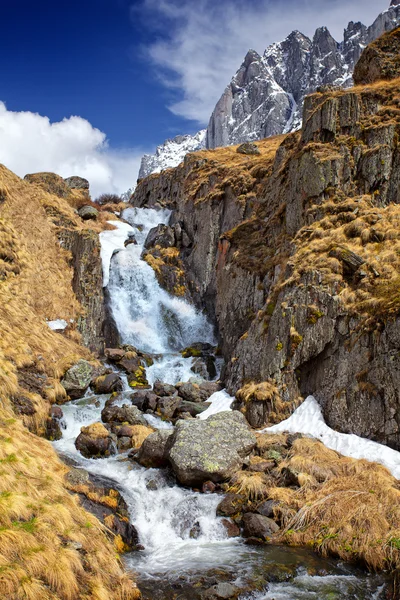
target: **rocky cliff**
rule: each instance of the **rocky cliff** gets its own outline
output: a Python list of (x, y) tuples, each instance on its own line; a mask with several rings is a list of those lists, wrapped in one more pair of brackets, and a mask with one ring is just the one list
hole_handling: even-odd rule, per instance
[(257, 140), (274, 135), (294, 131), (300, 128), (304, 96), (316, 91), (318, 87), (326, 85), (351, 87), (354, 67), (365, 47), (384, 33), (400, 25), (400, 7), (397, 0), (392, 0), (390, 7), (378, 16), (372, 25), (368, 27), (359, 22), (350, 22), (345, 30), (343, 41), (338, 44), (325, 26), (317, 29), (312, 40), (298, 31), (293, 31), (284, 41), (270, 45), (261, 57), (255, 50), (249, 50), (242, 64), (217, 103), (211, 116), (206, 132), (202, 131), (193, 136), (187, 135), (168, 140), (158, 147), (154, 155), (144, 155), (140, 169), (139, 179), (168, 168), (178, 166), (188, 152), (198, 151), (205, 146), (209, 148), (238, 144), (250, 140)]
[(262, 56), (253, 50), (249, 51), (243, 63), (223, 93), (214, 110), (207, 129), (206, 143), (208, 148), (237, 144), (249, 140), (256, 140), (273, 135), (294, 131), (300, 127), (304, 97), (321, 86), (328, 85), (347, 87), (351, 86), (353, 69), (364, 47), (386, 32), (400, 25), (400, 8), (396, 1), (392, 3), (388, 10), (380, 14), (369, 28), (359, 22), (350, 22), (344, 32), (344, 40), (338, 44), (325, 26), (317, 29), (312, 40), (298, 31), (294, 31), (282, 42), (273, 44), (267, 48)]
[(316, 93), (306, 98), (302, 131), (258, 142), (259, 155), (243, 155), (230, 148), (198, 153), (188, 156), (180, 167), (146, 179), (137, 188), (133, 200), (136, 206), (167, 205), (175, 209), (173, 219), (187, 234), (191, 244), (180, 251), (187, 272), (188, 285), (195, 301), (214, 314), (226, 363), (225, 383), (232, 394), (247, 382), (272, 382), (284, 402), (296, 404), (299, 398), (313, 392), (323, 408), (326, 420), (333, 428), (368, 437), (400, 449), (399, 391), (399, 304), (397, 288), (400, 267), (399, 254), (399, 163), (398, 136), (400, 125), (398, 102), (400, 88), (398, 80), (349, 89)]

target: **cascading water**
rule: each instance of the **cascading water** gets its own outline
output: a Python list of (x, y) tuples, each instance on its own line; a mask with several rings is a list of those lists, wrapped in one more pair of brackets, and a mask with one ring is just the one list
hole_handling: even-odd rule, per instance
[[(70, 457), (88, 471), (114, 481), (126, 500), (134, 524), (145, 550), (125, 555), (126, 566), (138, 572), (145, 598), (176, 598), (174, 589), (181, 589), (179, 597), (187, 600), (200, 597), (192, 585), (201, 577), (212, 577), (229, 574), (229, 578), (239, 584), (278, 570), (277, 563), (285, 572), (290, 568), (295, 576), (290, 582), (273, 584), (269, 591), (240, 598), (277, 599), (317, 598), (321, 599), (348, 598), (369, 600), (382, 598), (378, 579), (356, 576), (348, 567), (340, 567), (319, 559), (304, 551), (273, 547), (259, 548), (245, 545), (239, 538), (228, 539), (225, 528), (215, 511), (221, 497), (215, 494), (200, 494), (178, 486), (165, 470), (146, 469), (120, 455), (101, 460), (85, 459), (75, 448), (74, 442), (82, 426), (101, 420), (101, 411), (108, 396), (88, 396), (64, 406), (64, 430), (62, 439), (54, 443), (59, 452)], [(125, 222), (117, 222), (117, 229), (101, 233), (104, 284), (108, 286), (112, 312), (123, 342), (155, 356), (154, 364), (147, 369), (147, 378), (152, 385), (157, 379), (172, 384), (193, 378), (192, 358), (183, 359), (178, 351), (196, 342), (214, 343), (212, 327), (205, 317), (185, 301), (171, 296), (161, 289), (152, 268), (140, 258), (150, 228), (169, 221), (170, 212), (145, 209), (127, 209), (123, 215)], [(211, 397), (211, 406), (201, 417), (228, 409), (232, 400), (226, 392), (218, 392)], [(322, 569), (331, 573), (330, 577), (312, 577), (296, 570), (305, 564), (309, 565), (315, 572)], [(146, 415), (148, 422), (158, 428), (173, 427), (152, 415)], [(132, 392), (127, 383), (118, 404), (128, 400)], [(136, 243), (124, 244), (127, 238)]]

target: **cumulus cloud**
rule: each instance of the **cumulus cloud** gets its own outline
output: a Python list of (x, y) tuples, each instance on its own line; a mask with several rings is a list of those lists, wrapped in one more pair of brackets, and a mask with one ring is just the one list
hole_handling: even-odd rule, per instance
[(148, 26), (157, 30), (156, 41), (148, 46), (146, 51), (164, 84), (173, 90), (179, 99), (168, 107), (172, 112), (185, 118), (194, 120), (202, 125), (206, 124), (213, 109), (222, 92), (240, 65), (248, 49), (252, 48), (262, 53), (269, 44), (283, 40), (294, 28), (311, 37), (316, 28), (323, 25), (328, 27), (335, 39), (342, 40), (344, 28), (350, 20), (363, 22), (369, 26), (379, 13), (388, 8), (390, 0), (248, 0), (244, 2), (240, 0), (196, 0), (142, 0), (141, 13)]
[(9, 111), (4, 103), (0, 101), (0, 162), (21, 177), (28, 173), (43, 171), (55, 172), (63, 177), (78, 175), (89, 179), (92, 198), (104, 192), (122, 193), (135, 184), (143, 152), (140, 148), (118, 152), (109, 147), (105, 133), (94, 127), (85, 119), (75, 116), (52, 123), (47, 117), (31, 112), (17, 112)]

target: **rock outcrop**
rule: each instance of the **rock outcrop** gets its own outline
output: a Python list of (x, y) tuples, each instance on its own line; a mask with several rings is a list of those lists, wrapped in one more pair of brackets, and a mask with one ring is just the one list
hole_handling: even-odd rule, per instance
[(174, 432), (168, 441), (166, 455), (178, 479), (183, 485), (198, 486), (207, 481), (220, 482), (226, 480), (239, 469), (256, 444), (256, 440), (241, 412), (234, 411), (220, 413), (203, 421), (194, 420), (184, 421), (178, 421)]
[[(327, 423), (336, 429), (357, 434), (400, 448), (398, 357), (399, 348), (398, 297), (396, 285), (400, 270), (396, 250), (398, 242), (399, 166), (397, 139), (400, 129), (398, 102), (399, 85), (395, 80), (351, 90), (325, 90), (305, 98), (302, 131), (257, 143), (262, 155), (239, 155), (234, 148), (191, 154), (177, 169), (149, 177), (139, 184), (132, 201), (137, 206), (167, 206), (174, 210), (171, 222), (178, 222), (192, 243), (180, 252), (193, 299), (215, 317), (226, 365), (224, 382), (233, 394), (247, 382), (271, 382), (277, 389), (280, 403), (293, 409), (303, 396), (313, 392), (322, 406)], [(265, 422), (273, 408), (264, 406), (253, 417)]]

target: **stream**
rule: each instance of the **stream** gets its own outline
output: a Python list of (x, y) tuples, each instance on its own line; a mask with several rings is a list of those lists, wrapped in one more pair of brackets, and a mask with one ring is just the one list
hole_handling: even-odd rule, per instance
[[(53, 445), (61, 455), (69, 458), (91, 473), (111, 480), (124, 497), (129, 509), (131, 521), (137, 530), (144, 550), (124, 554), (125, 567), (135, 573), (145, 599), (175, 599), (190, 600), (210, 597), (204, 591), (218, 584), (231, 583), (240, 588), (242, 600), (287, 600), (308, 599), (325, 600), (346, 599), (373, 600), (385, 599), (386, 581), (384, 577), (371, 575), (337, 561), (321, 559), (307, 550), (273, 546), (249, 546), (240, 538), (228, 538), (222, 519), (216, 516), (216, 509), (223, 496), (217, 494), (202, 494), (179, 486), (167, 470), (144, 468), (122, 454), (105, 459), (85, 459), (76, 449), (74, 443), (82, 426), (101, 420), (101, 412), (109, 396), (96, 396), (89, 392), (84, 398), (63, 405), (64, 421), (63, 437)], [(113, 315), (123, 342), (155, 356), (154, 364), (146, 369), (147, 378), (151, 386), (157, 380), (172, 384), (198, 377), (191, 369), (193, 358), (182, 358), (179, 351), (197, 342), (215, 344), (213, 328), (206, 317), (185, 301), (170, 295), (159, 286), (154, 271), (141, 257), (145, 240), (150, 229), (161, 223), (167, 224), (171, 212), (130, 208), (125, 211), (116, 231), (106, 231), (101, 234), (104, 281), (108, 288)], [(229, 409), (232, 399), (224, 392), (218, 392), (210, 398), (211, 406), (203, 416)], [(144, 416), (154, 428), (172, 428), (171, 424), (151, 415)], [(128, 403), (133, 391), (122, 374), (125, 384), (119, 404)], [(124, 242), (130, 238), (136, 241), (124, 247)]]

